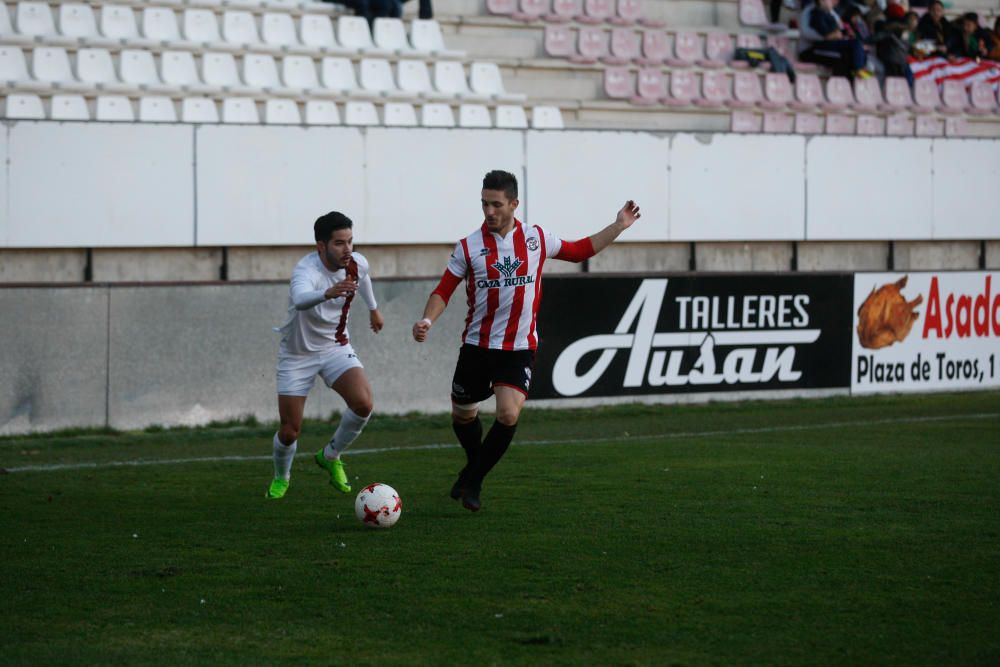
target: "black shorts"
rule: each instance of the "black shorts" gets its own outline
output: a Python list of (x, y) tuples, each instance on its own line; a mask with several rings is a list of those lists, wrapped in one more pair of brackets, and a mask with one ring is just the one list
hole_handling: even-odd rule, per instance
[(453, 379), (451, 398), (455, 404), (464, 405), (480, 402), (492, 395), (494, 386), (509, 386), (528, 396), (535, 354), (533, 350), (517, 350), (513, 351), (489, 349), (465, 343), (461, 348)]

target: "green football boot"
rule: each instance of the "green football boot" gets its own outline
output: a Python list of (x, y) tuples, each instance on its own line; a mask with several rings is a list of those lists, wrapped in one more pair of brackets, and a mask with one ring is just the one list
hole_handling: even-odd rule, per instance
[(328, 471), (330, 475), (330, 484), (343, 493), (350, 493), (352, 489), (348, 481), (342, 460), (339, 459), (329, 460), (325, 457), (322, 449), (316, 453), (314, 458), (318, 466)]
[(268, 491), (265, 497), (269, 499), (280, 499), (284, 496), (288, 489), (290, 484), (289, 480), (274, 478), (271, 483)]

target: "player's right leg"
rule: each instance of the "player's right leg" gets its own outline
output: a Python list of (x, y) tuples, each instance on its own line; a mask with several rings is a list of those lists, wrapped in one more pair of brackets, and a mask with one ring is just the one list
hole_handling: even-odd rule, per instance
[(278, 394), (278, 399), (280, 426), (273, 439), (273, 451), (274, 475), (267, 494), (268, 498), (274, 499), (283, 498), (289, 486), (291, 468), (297, 448), (297, 441), (301, 428), (306, 396), (291, 396)]

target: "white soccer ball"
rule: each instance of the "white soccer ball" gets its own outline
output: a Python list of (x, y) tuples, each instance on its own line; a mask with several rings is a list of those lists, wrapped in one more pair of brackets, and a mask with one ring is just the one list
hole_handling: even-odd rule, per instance
[(357, 496), (355, 504), (356, 516), (364, 525), (375, 528), (388, 528), (394, 525), (399, 519), (402, 508), (400, 497), (392, 487), (381, 483), (374, 483), (363, 488)]

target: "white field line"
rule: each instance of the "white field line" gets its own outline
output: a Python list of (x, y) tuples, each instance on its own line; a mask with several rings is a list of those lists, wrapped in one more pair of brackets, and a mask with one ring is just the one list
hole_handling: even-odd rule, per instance
[[(588, 444), (614, 442), (630, 442), (657, 439), (670, 440), (764, 434), (898, 424), (930, 423), (950, 421), (983, 420), (1000, 417), (1000, 412), (952, 415), (829, 422), (825, 423), (721, 430), (680, 432), (642, 435), (631, 435), (520, 441), (516, 441), (516, 446), (546, 446), (568, 444)], [(139, 459), (135, 460), (16, 466), (5, 469), (7, 473), (44, 472), (108, 468), (231, 462), (257, 461), (272, 460), (271, 455), (230, 455), (223, 456), (162, 459)], [(418, 451), (457, 448), (458, 444), (446, 443), (430, 443), (432, 444), (348, 450), (345, 455), (353, 456), (401, 451)], [(312, 456), (312, 452), (296, 454), (300, 457)]]

